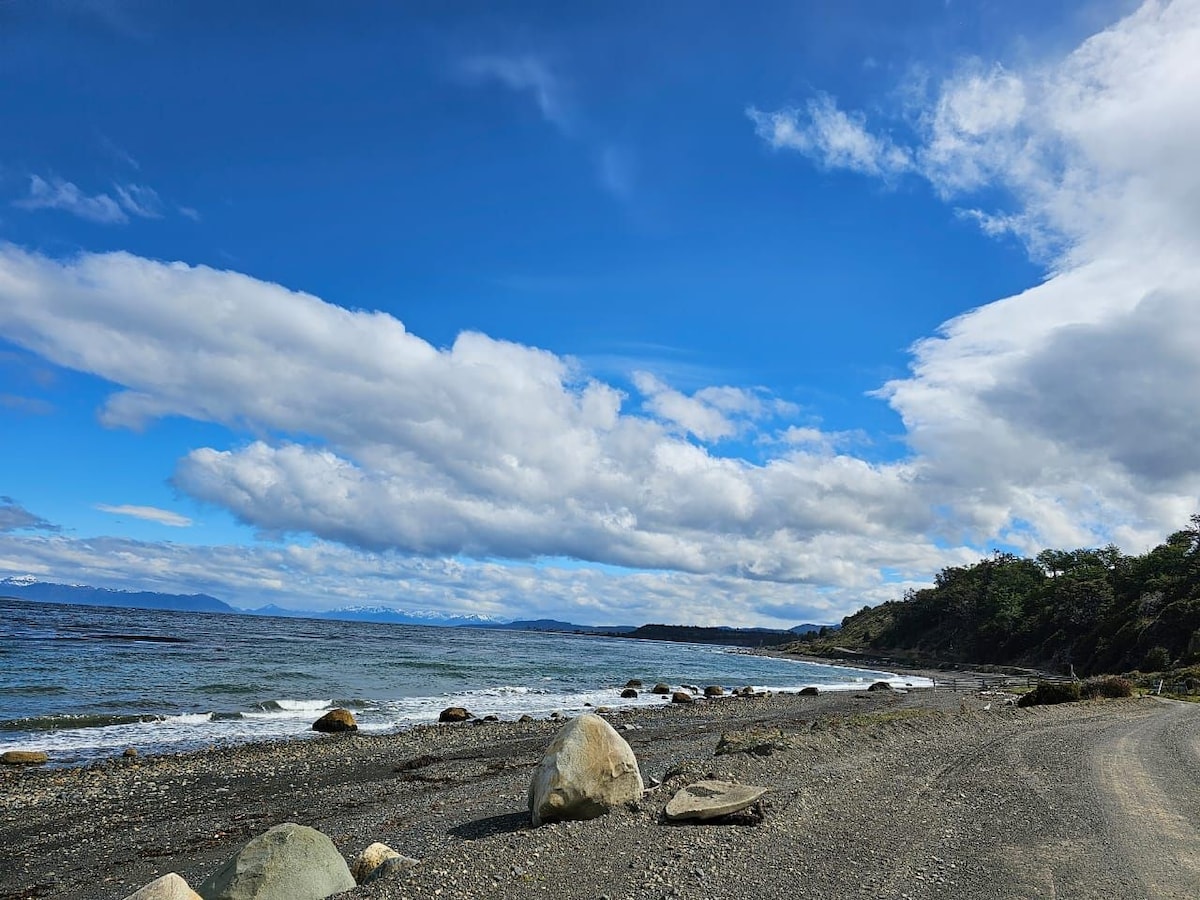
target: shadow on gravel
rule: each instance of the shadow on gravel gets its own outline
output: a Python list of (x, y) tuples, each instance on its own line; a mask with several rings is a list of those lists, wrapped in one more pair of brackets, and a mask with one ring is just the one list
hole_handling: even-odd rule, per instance
[(510, 833), (530, 827), (530, 817), (528, 812), (518, 812), (489, 817), (461, 824), (448, 829), (448, 834), (462, 839), (475, 840), (501, 834)]

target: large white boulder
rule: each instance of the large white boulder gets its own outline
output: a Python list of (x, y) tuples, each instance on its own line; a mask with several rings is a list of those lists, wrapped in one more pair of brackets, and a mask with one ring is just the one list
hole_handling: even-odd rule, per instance
[(598, 716), (590, 714), (573, 719), (558, 732), (533, 775), (528, 794), (528, 802), (534, 826), (553, 821), (590, 819), (598, 816), (621, 804), (640, 799), (645, 789), (635, 756), (629, 745), (608, 722)]

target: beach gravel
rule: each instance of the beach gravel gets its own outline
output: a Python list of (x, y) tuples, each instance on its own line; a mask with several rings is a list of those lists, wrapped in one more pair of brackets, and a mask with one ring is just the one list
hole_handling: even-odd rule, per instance
[[(0, 898), (70, 897), (118, 900), (170, 870), (199, 885), (251, 838), (282, 822), (302, 822), (327, 834), (347, 860), (376, 840), (420, 861), (342, 895), (349, 898), (609, 898), (972, 898), (978, 900), (1041, 897), (1152, 899), (1200, 897), (1200, 791), (1195, 752), (1200, 743), (1200, 706), (1137, 698), (1019, 709), (993, 694), (881, 691), (720, 698), (609, 715), (633, 748), (650, 790), (639, 800), (592, 820), (531, 827), (525, 798), (533, 772), (561, 722), (439, 724), (392, 735), (346, 734), (177, 755), (122, 758), (80, 768), (8, 767), (0, 771)], [(663, 809), (679, 789), (701, 778), (770, 788), (757, 807), (707, 823), (668, 824)]]

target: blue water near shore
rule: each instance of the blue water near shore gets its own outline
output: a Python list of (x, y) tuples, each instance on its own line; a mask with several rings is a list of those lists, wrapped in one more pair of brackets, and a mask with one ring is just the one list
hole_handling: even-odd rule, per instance
[(312, 736), (311, 723), (327, 709), (343, 706), (353, 710), (363, 732), (385, 732), (435, 720), (441, 708), (463, 705), (479, 716), (493, 714), (505, 719), (582, 711), (586, 705), (633, 706), (662, 705), (662, 697), (645, 693), (635, 700), (621, 700), (617, 693), (629, 678), (668, 683), (787, 690), (813, 685), (828, 689), (852, 689), (889, 676), (884, 673), (756, 656), (723, 647), (556, 634), (70, 606), (0, 600), (0, 749), (43, 749), (58, 763), (74, 763), (107, 756), (133, 745), (143, 752), (163, 752), (245, 741)]

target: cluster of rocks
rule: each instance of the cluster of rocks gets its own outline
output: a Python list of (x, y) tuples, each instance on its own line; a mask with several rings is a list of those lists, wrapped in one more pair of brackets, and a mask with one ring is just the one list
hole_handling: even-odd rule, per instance
[(283, 823), (253, 838), (194, 890), (176, 873), (168, 873), (129, 895), (125, 900), (319, 900), (392, 875), (416, 865), (419, 861), (405, 856), (380, 843), (369, 845), (349, 866), (329, 837), (316, 829), (293, 823)]
[[(293, 822), (275, 826), (251, 839), (194, 890), (178, 873), (166, 874), (130, 895), (125, 900), (317, 900), (406, 871), (420, 862), (379, 843), (370, 844), (350, 865), (329, 837), (318, 830)], [(620, 807), (637, 808), (647, 791), (634, 750), (607, 720), (592, 713), (571, 719), (557, 731), (531, 776), (526, 803), (532, 825), (593, 819)], [(706, 821), (735, 814), (759, 803), (767, 788), (709, 779), (691, 780), (674, 794), (663, 814), (670, 821)], [(312, 726), (320, 732), (353, 732), (357, 727), (350, 712), (337, 709)], [(463, 708), (450, 708), (457, 711), (444, 721), (465, 721), (473, 716)]]

